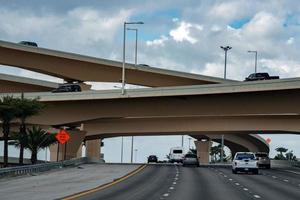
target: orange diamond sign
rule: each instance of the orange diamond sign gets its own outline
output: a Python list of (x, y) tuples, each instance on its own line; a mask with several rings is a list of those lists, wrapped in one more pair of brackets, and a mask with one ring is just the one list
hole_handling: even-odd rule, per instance
[(61, 144), (63, 144), (67, 142), (70, 138), (70, 136), (68, 132), (67, 132), (63, 129), (62, 129), (58, 132), (60, 133), (57, 133), (55, 137), (56, 137), (57, 141)]

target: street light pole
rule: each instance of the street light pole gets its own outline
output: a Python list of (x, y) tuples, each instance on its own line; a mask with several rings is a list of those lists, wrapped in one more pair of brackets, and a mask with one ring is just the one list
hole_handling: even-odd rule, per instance
[(123, 163), (123, 135), (121, 138), (121, 163)]
[(229, 46), (223, 47), (225, 46), (221, 46), (219, 47), (225, 51), (225, 57), (224, 72), (224, 79), (226, 79), (226, 75), (227, 61), (227, 51), (233, 48)]
[(126, 25), (129, 24), (145, 24), (142, 22), (124, 22), (123, 33), (123, 55), (122, 70), (122, 95), (126, 94), (125, 93), (125, 57), (126, 41)]
[(138, 149), (133, 150), (135, 151), (135, 164), (137, 161), (137, 153)]
[(135, 67), (137, 67), (137, 52), (138, 44), (137, 46), (138, 40), (138, 29), (136, 28), (127, 28), (127, 30), (130, 30), (135, 31)]
[[(225, 51), (225, 56), (224, 71), (224, 79), (226, 79), (226, 75), (227, 59), (227, 51), (233, 48), (229, 46), (223, 47), (225, 46), (221, 46), (219, 47)], [(221, 154), (220, 159), (222, 163), (224, 159), (223, 160), (224, 154), (223, 156), (224, 144), (224, 135), (221, 135)]]
[(133, 163), (133, 148), (134, 136), (132, 136), (131, 141), (131, 163)]
[(257, 53), (258, 55), (257, 51), (250, 51), (249, 49), (248, 53), (254, 53), (255, 55), (255, 73), (257, 73)]

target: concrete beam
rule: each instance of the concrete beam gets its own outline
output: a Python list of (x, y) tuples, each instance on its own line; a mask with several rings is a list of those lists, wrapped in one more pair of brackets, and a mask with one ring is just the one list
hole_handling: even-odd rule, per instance
[(192, 117), (170, 118), (148, 118), (138, 119), (134, 118), (122, 119), (108, 119), (89, 121), (84, 124), (84, 130), (88, 131), (87, 137), (97, 135), (102, 138), (114, 136), (139, 135), (147, 135), (164, 134), (185, 133), (191, 135), (199, 135), (199, 133), (205, 133), (205, 135), (216, 134), (230, 134), (235, 133), (240, 134), (263, 133), (294, 132), (300, 132), (300, 116), (249, 116), (247, 117)]
[(101, 144), (101, 139), (97, 139), (93, 140), (89, 140), (85, 141), (86, 149), (86, 157), (88, 157), (88, 160), (93, 162), (94, 161), (100, 161), (101, 147), (100, 142)]
[(200, 165), (205, 165), (209, 164), (209, 156), (210, 150), (212, 143), (209, 139), (208, 141), (195, 141), (196, 151), (197, 149), (197, 155)]
[[(223, 94), (192, 96), (173, 97), (131, 98), (107, 99), (95, 99), (75, 100), (69, 101), (65, 100), (57, 101), (43, 101), (47, 106), (43, 113), (38, 116), (32, 117), (28, 122), (35, 124), (53, 125), (85, 121), (102, 118), (143, 117), (172, 117), (205, 116), (228, 116), (275, 115), (300, 115), (300, 109), (298, 103), (300, 100), (300, 89), (294, 90), (262, 92), (239, 93), (231, 94)], [(76, 95), (73, 92), (72, 95), (68, 94), (68, 96)], [(275, 95), (279, 98), (274, 98)], [(40, 98), (46, 98), (44, 96)]]

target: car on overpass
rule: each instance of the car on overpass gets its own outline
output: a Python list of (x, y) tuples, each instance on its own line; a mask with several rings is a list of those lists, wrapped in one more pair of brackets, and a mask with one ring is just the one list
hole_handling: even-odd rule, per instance
[(267, 73), (252, 73), (254, 74), (250, 74), (247, 78), (246, 76), (245, 81), (253, 81), (264, 80), (268, 80), (279, 79), (279, 76), (271, 76)]
[(81, 88), (79, 84), (69, 83), (65, 83), (67, 84), (63, 84), (61, 85), (57, 88), (53, 90), (52, 89), (52, 93), (56, 93), (71, 92), (81, 92)]
[(22, 41), (18, 43), (20, 44), (29, 46), (38, 47), (37, 43), (36, 42), (26, 41)]
[(258, 169), (258, 165), (257, 160), (254, 153), (252, 152), (237, 152), (234, 157), (233, 161), (232, 162), (232, 173), (236, 174), (239, 172), (247, 172), (245, 173), (251, 172), (254, 174), (258, 174), (259, 170)]

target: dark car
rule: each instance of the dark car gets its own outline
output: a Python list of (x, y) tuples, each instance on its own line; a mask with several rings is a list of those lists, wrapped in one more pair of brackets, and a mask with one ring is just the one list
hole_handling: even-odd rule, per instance
[(63, 84), (61, 85), (57, 88), (52, 91), (54, 93), (72, 92), (81, 92), (81, 88), (80, 85), (76, 84)]
[(37, 43), (29, 41), (23, 41), (19, 42), (19, 44), (25, 45), (29, 46), (38, 47)]
[(199, 162), (198, 158), (196, 154), (188, 153), (184, 156), (183, 161), (183, 166), (189, 166), (187, 165), (194, 166), (199, 166)]
[(271, 76), (267, 73), (252, 73), (254, 74), (250, 74), (247, 78), (246, 76), (245, 81), (253, 81), (264, 80), (268, 80), (279, 79), (279, 76)]
[(255, 154), (255, 155), (257, 159), (258, 168), (259, 167), (264, 167), (268, 169), (272, 168), (271, 167), (271, 163), (270, 159), (268, 155), (268, 153), (264, 152), (258, 152), (256, 153)]
[(154, 163), (157, 163), (158, 161), (158, 159), (156, 155), (150, 155), (148, 158), (148, 163), (152, 163), (150, 162)]

